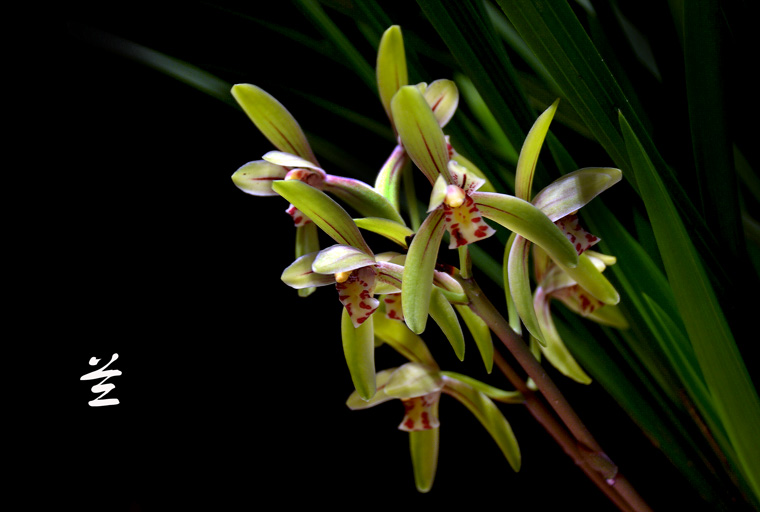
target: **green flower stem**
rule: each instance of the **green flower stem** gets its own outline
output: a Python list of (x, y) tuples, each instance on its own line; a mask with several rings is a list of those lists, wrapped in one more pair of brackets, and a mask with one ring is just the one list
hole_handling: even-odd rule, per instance
[(602, 492), (622, 511), (635, 511), (618, 492), (616, 488), (608, 484), (600, 473), (587, 464), (580, 452), (575, 438), (558, 422), (556, 418), (538, 398), (525, 382), (509, 364), (499, 352), (494, 351), (494, 362), (502, 373), (523, 396), (525, 405), (529, 412), (573, 461)]
[[(512, 331), (508, 323), (488, 299), (474, 280), (459, 277), (458, 280), (470, 300), (470, 308), (483, 319), (504, 344), (535, 384), (578, 443), (578, 453), (587, 464), (594, 465), (594, 460), (598, 461), (609, 460), (598, 443), (558, 388), (530, 351), (524, 341)], [(614, 476), (614, 482), (610, 484), (625, 501), (630, 509), (636, 511), (652, 511), (621, 473), (617, 472)], [(599, 472), (601, 468), (597, 466), (593, 471), (603, 478), (609, 478)]]

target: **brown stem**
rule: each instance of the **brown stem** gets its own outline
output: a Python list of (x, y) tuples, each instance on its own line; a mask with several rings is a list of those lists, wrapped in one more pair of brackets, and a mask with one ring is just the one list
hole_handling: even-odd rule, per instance
[(563, 450), (587, 476), (621, 511), (628, 512), (634, 511), (614, 487), (609, 485), (603, 477), (585, 462), (579, 451), (577, 442), (557, 420), (517, 373), (502, 356), (499, 352), (494, 352), (494, 361), (502, 373), (523, 396), (525, 400), (524, 404), (530, 413), (544, 428)]
[(474, 280), (457, 278), (470, 300), (470, 308), (484, 320), (503, 343), (530, 378), (534, 381), (541, 393), (575, 439), (579, 457), (586, 462), (580, 467), (590, 467), (594, 473), (609, 483), (626, 502), (632, 510), (642, 512), (652, 510), (612, 463), (580, 418), (564, 397), (559, 389), (533, 355), (522, 339), (516, 335), (504, 318), (487, 298)]

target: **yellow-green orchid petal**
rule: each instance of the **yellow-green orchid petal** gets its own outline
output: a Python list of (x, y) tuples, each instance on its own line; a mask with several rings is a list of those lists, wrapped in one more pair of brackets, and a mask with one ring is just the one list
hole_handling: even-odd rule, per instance
[(272, 96), (259, 87), (249, 84), (237, 84), (232, 87), (231, 94), (261, 132), (275, 147), (284, 152), (300, 156), (313, 164), (318, 163), (301, 128), (294, 118), (284, 106)]
[(422, 94), (416, 86), (402, 86), (391, 101), (394, 122), (403, 146), (410, 157), (427, 178), (432, 185), (438, 176), (442, 174), (449, 184), (451, 181), (448, 171), (447, 164), (449, 160), (449, 154), (443, 133), (430, 107)]
[(379, 234), (405, 248), (409, 247), (406, 239), (415, 233), (411, 229), (404, 225), (388, 219), (373, 217), (375, 218), (360, 218), (354, 219), (355, 224), (360, 228), (375, 233)]
[(393, 117), (390, 104), (393, 97), (400, 88), (408, 84), (408, 76), (402, 32), (399, 26), (395, 25), (390, 27), (384, 32), (379, 44), (376, 67), (378, 90), (381, 102), (389, 118), (393, 124)]
[[(311, 253), (316, 254), (319, 250), (319, 244), (317, 226), (311, 222), (296, 228), (295, 257), (299, 258), (304, 255)], [(303, 297), (308, 296), (316, 290), (316, 287), (298, 288), (298, 296)]]
[(375, 377), (376, 387), (376, 392), (371, 398), (366, 400), (360, 396), (355, 389), (349, 396), (345, 404), (352, 410), (360, 410), (367, 409), (388, 401), (396, 399), (396, 398), (385, 394), (384, 389), (385, 385), (388, 381), (396, 368), (391, 368), (377, 372)]
[(433, 286), (431, 290), (431, 295), (429, 305), (429, 314), (438, 325), (448, 340), (454, 350), (457, 357), (460, 361), (464, 359), (465, 345), (463, 333), (457, 317), (452, 305), (448, 301), (445, 297), (440, 288)]
[(443, 376), (445, 384), (443, 391), (457, 399), (470, 410), (486, 429), (498, 445), (510, 465), (514, 471), (519, 471), (521, 464), (521, 455), (519, 446), (510, 425), (499, 409), (488, 396), (472, 387), (468, 384), (450, 376)]
[(417, 334), (424, 332), (428, 315), (431, 292), (433, 285), (433, 274), (444, 229), (443, 212), (439, 209), (430, 213), (423, 223), (413, 239), (409, 249), (404, 267), (402, 293), (402, 303), (405, 320), (410, 329)]
[(544, 291), (539, 287), (536, 291), (534, 299), (534, 308), (544, 336), (545, 345), (541, 346), (542, 352), (550, 363), (562, 373), (568, 377), (580, 383), (585, 384), (591, 383), (591, 378), (585, 373), (564, 344), (557, 330), (551, 315), (549, 298)]
[(358, 228), (346, 211), (323, 192), (297, 180), (285, 180), (273, 182), (273, 189), (306, 215), (328, 235), (340, 244), (353, 246), (363, 251), (372, 256), (372, 252), (360, 233)]
[(370, 400), (376, 393), (376, 389), (374, 354), (374, 344), (373, 321), (371, 316), (362, 324), (358, 328), (354, 327), (351, 316), (344, 307), (341, 320), (341, 329), (344, 354), (355, 389), (361, 399)]
[(605, 304), (612, 305), (618, 304), (620, 300), (619, 294), (612, 284), (607, 279), (596, 266), (591, 258), (582, 253), (578, 258), (579, 264), (573, 268), (567, 267), (555, 260), (555, 261), (575, 282), (592, 296)]
[(440, 79), (433, 82), (425, 88), (423, 94), (428, 104), (433, 112), (440, 127), (443, 128), (453, 116), (457, 108), (459, 99), (459, 94), (457, 86), (452, 80)]
[(440, 207), (444, 202), (447, 192), (448, 184), (443, 176), (439, 174), (433, 186), (427, 211), (428, 212), (432, 211)]
[(232, 181), (239, 189), (248, 194), (259, 196), (274, 196), (278, 195), (272, 188), (273, 181), (284, 179), (288, 171), (284, 167), (270, 163), (264, 160), (260, 160), (247, 163), (239, 168), (232, 176)]
[(304, 255), (298, 258), (289, 266), (284, 270), (281, 276), (281, 280), (290, 287), (297, 289), (306, 289), (312, 287), (329, 285), (336, 283), (332, 275), (319, 274), (312, 269), (312, 265), (319, 252), (314, 252)]
[(623, 174), (619, 169), (611, 168), (585, 168), (567, 174), (559, 178), (543, 189), (533, 198), (533, 204), (548, 216), (552, 221), (556, 221), (578, 210), (587, 204), (595, 197), (621, 180)]
[(483, 319), (472, 311), (469, 306), (463, 305), (455, 305), (456, 310), (464, 321), (477, 346), (488, 374), (492, 373), (494, 349), (490, 329)]
[(374, 329), (374, 333), (377, 338), (391, 346), (392, 348), (411, 361), (420, 363), (426, 366), (438, 370), (438, 366), (429, 350), (420, 336), (413, 333), (405, 324), (386, 318), (382, 315), (373, 315)]
[(472, 196), (482, 215), (497, 222), (512, 231), (540, 246), (555, 260), (569, 267), (574, 267), (578, 261), (578, 256), (573, 246), (555, 224), (540, 210), (528, 202), (510, 195), (481, 192), (474, 192)]
[(510, 250), (507, 263), (508, 286), (511, 294), (513, 306), (529, 332), (540, 344), (545, 345), (544, 337), (533, 305), (533, 298), (528, 270), (528, 261), (530, 246), (529, 242), (521, 236), (516, 236)]
[(556, 99), (554, 103), (541, 114), (534, 123), (525, 139), (519, 155), (516, 168), (515, 185), (515, 195), (520, 198), (530, 202), (532, 191), (531, 191), (534, 174), (541, 148), (558, 105), (560, 99)]
[(525, 397), (518, 391), (508, 391), (496, 388), (466, 375), (455, 372), (447, 371), (441, 371), (441, 375), (454, 379), (468, 385), (492, 399), (503, 403), (516, 404), (525, 403)]
[(440, 428), (434, 428), (427, 430), (409, 432), (410, 452), (413, 466), (413, 470), (416, 489), (422, 493), (426, 493), (432, 488), (436, 472), (438, 459), (440, 435)]
[(327, 175), (325, 181), (325, 191), (334, 195), (365, 217), (374, 217), (385, 218), (404, 225), (405, 221), (394, 206), (382, 195), (369, 185), (359, 180), (331, 175)]
[(397, 368), (390, 377), (385, 386), (384, 391), (387, 395), (402, 399), (412, 398), (429, 394), (441, 390), (443, 386), (443, 379), (437, 370), (415, 362), (409, 362)]
[(319, 252), (312, 265), (312, 269), (316, 272), (323, 274), (334, 274), (342, 272), (349, 272), (353, 270), (375, 264), (375, 259), (357, 248), (338, 244), (324, 249)]
[(300, 168), (311, 169), (319, 172), (324, 176), (324, 171), (317, 165), (308, 160), (296, 155), (290, 153), (279, 151), (269, 151), (261, 157), (266, 161), (283, 167), (296, 168)]
[(375, 190), (387, 199), (396, 210), (400, 209), (399, 192), (400, 180), (406, 166), (410, 164), (410, 159), (402, 145), (396, 145), (393, 151), (381, 168), (376, 178), (374, 186)]

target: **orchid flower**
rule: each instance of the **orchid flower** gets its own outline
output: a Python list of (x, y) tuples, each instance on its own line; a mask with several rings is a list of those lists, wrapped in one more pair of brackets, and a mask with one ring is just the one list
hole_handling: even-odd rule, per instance
[[(408, 74), (402, 33), (399, 26), (393, 25), (383, 33), (378, 49), (376, 72), (380, 100), (392, 126), (394, 133), (398, 136), (391, 103), (393, 97), (400, 88), (408, 85)], [(453, 80), (439, 79), (429, 84), (422, 82), (415, 85), (419, 90), (432, 111), (439, 127), (444, 128), (456, 111), (459, 100), (459, 92)], [(379, 172), (375, 182), (375, 189), (384, 196), (398, 209), (399, 205), (398, 193), (401, 171), (409, 162), (409, 156), (400, 140)], [(453, 159), (466, 166), (475, 174), (482, 179), (483, 175), (471, 162), (457, 152), (449, 144), (449, 150)], [(486, 189), (493, 190), (486, 182)]]
[[(552, 319), (549, 306), (551, 297), (561, 300), (569, 307), (583, 315), (609, 325), (625, 328), (626, 322), (614, 306), (619, 302), (619, 294), (602, 274), (606, 266), (615, 262), (615, 258), (587, 250), (598, 242), (599, 238), (587, 232), (581, 225), (576, 212), (600, 193), (620, 181), (622, 174), (618, 168), (584, 168), (561, 177), (540, 191), (532, 200), (532, 204), (547, 216), (566, 237), (578, 255), (578, 266), (569, 267), (537, 246), (533, 248), (535, 278), (538, 284), (535, 294), (531, 294), (528, 272), (528, 260), (530, 241), (514, 233), (506, 247), (505, 258), (508, 280), (508, 298), (522, 321), (549, 361), (563, 373), (579, 382), (589, 383), (590, 379), (576, 362), (562, 341)], [(515, 191), (518, 197), (530, 202), (533, 176), (541, 147), (558, 105), (558, 99), (538, 118), (525, 140), (517, 163)]]
[(409, 248), (403, 277), (402, 300), (406, 322), (414, 332), (421, 333), (425, 328), (434, 268), (444, 229), (451, 235), (451, 248), (465, 245), (491, 236), (495, 231), (485, 223), (484, 218), (490, 219), (540, 245), (555, 259), (568, 268), (578, 265), (578, 256), (573, 246), (559, 229), (542, 211), (524, 199), (504, 194), (478, 191), (483, 181), (468, 168), (452, 160), (445, 137), (431, 109), (419, 89), (413, 86), (402, 86), (391, 100), (391, 109), (399, 137), (407, 153), (433, 186), (428, 215), (415, 235)]
[[(317, 189), (329, 192), (366, 216), (389, 219), (404, 225), (404, 221), (393, 206), (370, 186), (358, 180), (329, 174), (320, 166), (300, 126), (290, 112), (275, 98), (259, 87), (249, 84), (238, 84), (232, 87), (232, 95), (261, 132), (278, 150), (268, 152), (259, 160), (246, 163), (231, 176), (236, 186), (244, 192), (256, 196), (271, 196), (278, 195), (271, 185), (278, 180), (297, 180)], [(310, 218), (291, 204), (286, 211), (292, 218), (297, 231), (296, 240), (296, 257), (319, 249), (315, 230)], [(308, 295), (314, 288), (306, 288), (302, 295)]]
[(414, 471), (416, 488), (421, 492), (428, 492), (432, 487), (436, 471), (439, 448), (439, 435), (441, 424), (438, 413), (441, 395), (446, 394), (455, 398), (467, 407), (490, 433), (514, 471), (518, 471), (521, 464), (520, 449), (510, 425), (493, 400), (509, 403), (522, 403), (523, 399), (519, 392), (499, 390), (469, 377), (451, 372), (441, 371), (422, 340), (401, 324), (384, 319), (378, 322), (378, 337), (408, 358), (410, 362), (398, 367), (381, 371), (376, 374), (377, 392), (371, 400), (363, 400), (356, 391), (351, 394), (346, 403), (353, 410), (367, 409), (394, 399), (400, 399), (404, 408), (404, 416), (398, 428), (409, 433), (410, 450)]

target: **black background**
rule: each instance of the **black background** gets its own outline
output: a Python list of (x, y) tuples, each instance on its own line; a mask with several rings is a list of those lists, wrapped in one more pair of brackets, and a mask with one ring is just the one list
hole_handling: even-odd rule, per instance
[[(522, 446), (522, 472), (514, 474), (486, 432), (459, 402), (442, 397), (440, 467), (432, 492), (422, 496), (414, 488), (406, 434), (396, 429), (404, 410), (398, 401), (354, 413), (344, 405), (352, 386), (341, 352), (338, 298), (326, 288), (303, 300), (278, 279), (293, 258), (294, 232), (284, 199), (250, 197), (234, 187), (229, 176), (240, 166), (273, 148), (239, 109), (108, 49), (110, 38), (91, 29), (125, 38), (196, 65), (229, 83), (248, 82), (262, 86), (283, 101), (310, 135), (315, 132), (347, 150), (356, 160), (355, 178), (380, 166), (393, 144), (351, 127), (299, 100), (291, 89), (310, 91), (384, 122), (383, 108), (367, 88), (337, 64), (330, 64), (246, 18), (204, 3), (136, 3), (118, 7), (84, 6), (66, 11), (64, 44), (56, 49), (61, 70), (50, 78), (50, 93), (63, 108), (55, 137), (61, 149), (51, 174), (57, 181), (45, 226), (47, 283), (38, 298), (48, 312), (44, 321), (60, 334), (63, 378), (54, 383), (64, 411), (49, 418), (44, 429), (51, 446), (44, 465), (55, 483), (48, 495), (66, 509), (116, 511), (277, 508), (288, 505), (345, 508), (360, 506), (412, 507), (450, 505), (456, 497), (474, 505), (540, 510), (576, 504), (590, 511), (614, 509), (520, 406), (503, 407)], [(654, 506), (688, 505), (693, 497), (676, 472), (596, 384), (586, 387), (556, 378), (620, 468)], [(80, 381), (92, 356), (104, 363), (116, 352), (120, 357), (110, 367), (123, 371), (109, 397), (121, 400), (115, 407), (88, 407), (93, 383)], [(318, 40), (321, 36), (291, 4), (263, 12), (247, 4), (225, 6), (251, 18), (277, 23)], [(431, 329), (429, 344), (442, 366), (509, 388), (497, 375), (486, 376), (472, 343), (462, 367)], [(418, 11), (399, 11), (397, 22), (439, 42)], [(386, 347), (378, 349), (378, 369), (404, 362)], [(357, 44), (373, 63), (373, 50), (363, 38)], [(317, 154), (327, 164), (332, 155)]]

